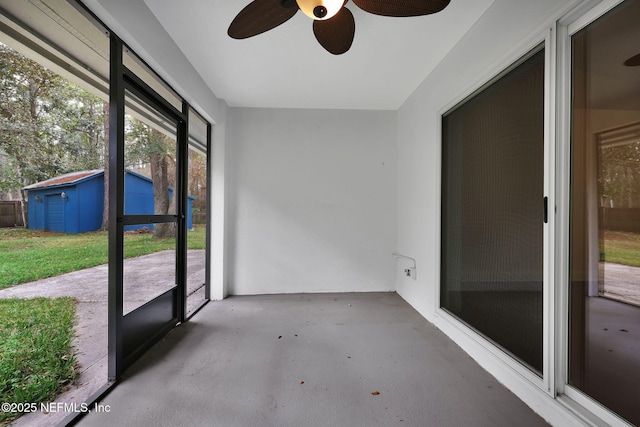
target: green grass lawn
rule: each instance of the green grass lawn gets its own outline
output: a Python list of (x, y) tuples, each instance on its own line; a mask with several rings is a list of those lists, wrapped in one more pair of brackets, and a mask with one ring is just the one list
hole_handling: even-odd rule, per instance
[[(19, 284), (107, 263), (108, 259), (108, 241), (106, 232), (98, 232), (75, 234), (54, 233), (16, 228), (0, 229), (0, 289)], [(168, 249), (175, 249), (175, 239), (155, 239), (152, 234), (126, 233), (125, 238), (125, 257), (134, 257)], [(188, 231), (188, 245), (190, 249), (205, 249), (205, 226), (195, 225), (195, 231)]]
[(609, 231), (605, 231), (605, 261), (620, 264), (638, 267), (640, 267), (640, 234), (627, 232)]
[[(74, 334), (73, 327), (75, 312), (75, 300), (71, 298), (59, 298), (53, 299), (38, 298), (34, 299), (8, 299), (0, 300), (0, 391), (0, 403), (37, 403), (51, 400), (68, 385), (72, 383), (76, 376), (76, 363), (71, 342)], [(20, 414), (0, 411), (0, 425), (6, 425)]]

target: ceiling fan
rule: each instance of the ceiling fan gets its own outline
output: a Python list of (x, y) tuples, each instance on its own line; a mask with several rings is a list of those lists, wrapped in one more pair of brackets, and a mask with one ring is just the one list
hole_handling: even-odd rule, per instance
[(624, 63), (625, 66), (632, 67), (640, 66), (640, 54), (638, 54), (634, 56), (627, 59)]
[[(299, 9), (313, 20), (313, 31), (318, 42), (329, 52), (335, 55), (343, 54), (348, 51), (352, 44), (355, 32), (355, 23), (353, 15), (345, 6), (348, 0), (254, 0), (243, 9), (237, 15), (229, 26), (228, 35), (235, 39), (245, 39), (262, 33), (272, 29), (284, 23), (294, 16)], [(359, 7), (367, 12), (378, 15), (394, 17), (405, 17), (426, 15), (440, 12), (449, 4), (451, 0), (351, 0)]]

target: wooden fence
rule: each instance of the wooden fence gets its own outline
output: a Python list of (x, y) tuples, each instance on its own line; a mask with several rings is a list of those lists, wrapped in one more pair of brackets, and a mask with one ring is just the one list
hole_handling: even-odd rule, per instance
[(206, 222), (206, 213), (203, 212), (199, 213), (193, 212), (192, 214), (192, 218), (193, 224), (205, 224)]
[(600, 217), (601, 227), (608, 230), (640, 233), (640, 208), (612, 208), (600, 207)]
[[(0, 227), (7, 227), (24, 226), (21, 209), (20, 201), (0, 201)], [(27, 214), (27, 202), (25, 202), (25, 217)]]

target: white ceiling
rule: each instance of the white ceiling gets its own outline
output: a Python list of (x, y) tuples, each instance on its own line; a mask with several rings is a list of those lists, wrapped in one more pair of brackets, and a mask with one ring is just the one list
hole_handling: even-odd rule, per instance
[(223, 99), (233, 107), (359, 109), (396, 110), (403, 103), (493, 2), (493, 0), (453, 0), (445, 10), (434, 15), (406, 18), (383, 17), (366, 13), (352, 3), (346, 3), (356, 20), (356, 32), (352, 48), (343, 55), (335, 56), (325, 51), (316, 41), (312, 29), (312, 21), (299, 11), (293, 18), (275, 29), (246, 40), (231, 39), (227, 34), (228, 25), (251, 0), (143, 0), (218, 98)]

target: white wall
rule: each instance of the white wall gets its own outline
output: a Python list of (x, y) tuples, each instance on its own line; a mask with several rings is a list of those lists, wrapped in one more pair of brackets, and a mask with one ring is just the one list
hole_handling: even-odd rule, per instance
[(228, 292), (235, 295), (248, 294), (310, 292), (386, 291), (394, 289), (395, 262), (390, 254), (395, 250), (396, 131), (395, 112), (364, 111), (251, 109), (233, 108), (228, 111), (226, 129), (228, 162), (226, 168), (228, 186)]
[(210, 299), (215, 300), (223, 300), (227, 295), (227, 275), (225, 259), (225, 254), (227, 246), (226, 229), (227, 222), (226, 191), (226, 132), (226, 123), (220, 123), (212, 127), (212, 140), (210, 149), (211, 183), (210, 203), (211, 207), (209, 228), (211, 240), (210, 281)]

